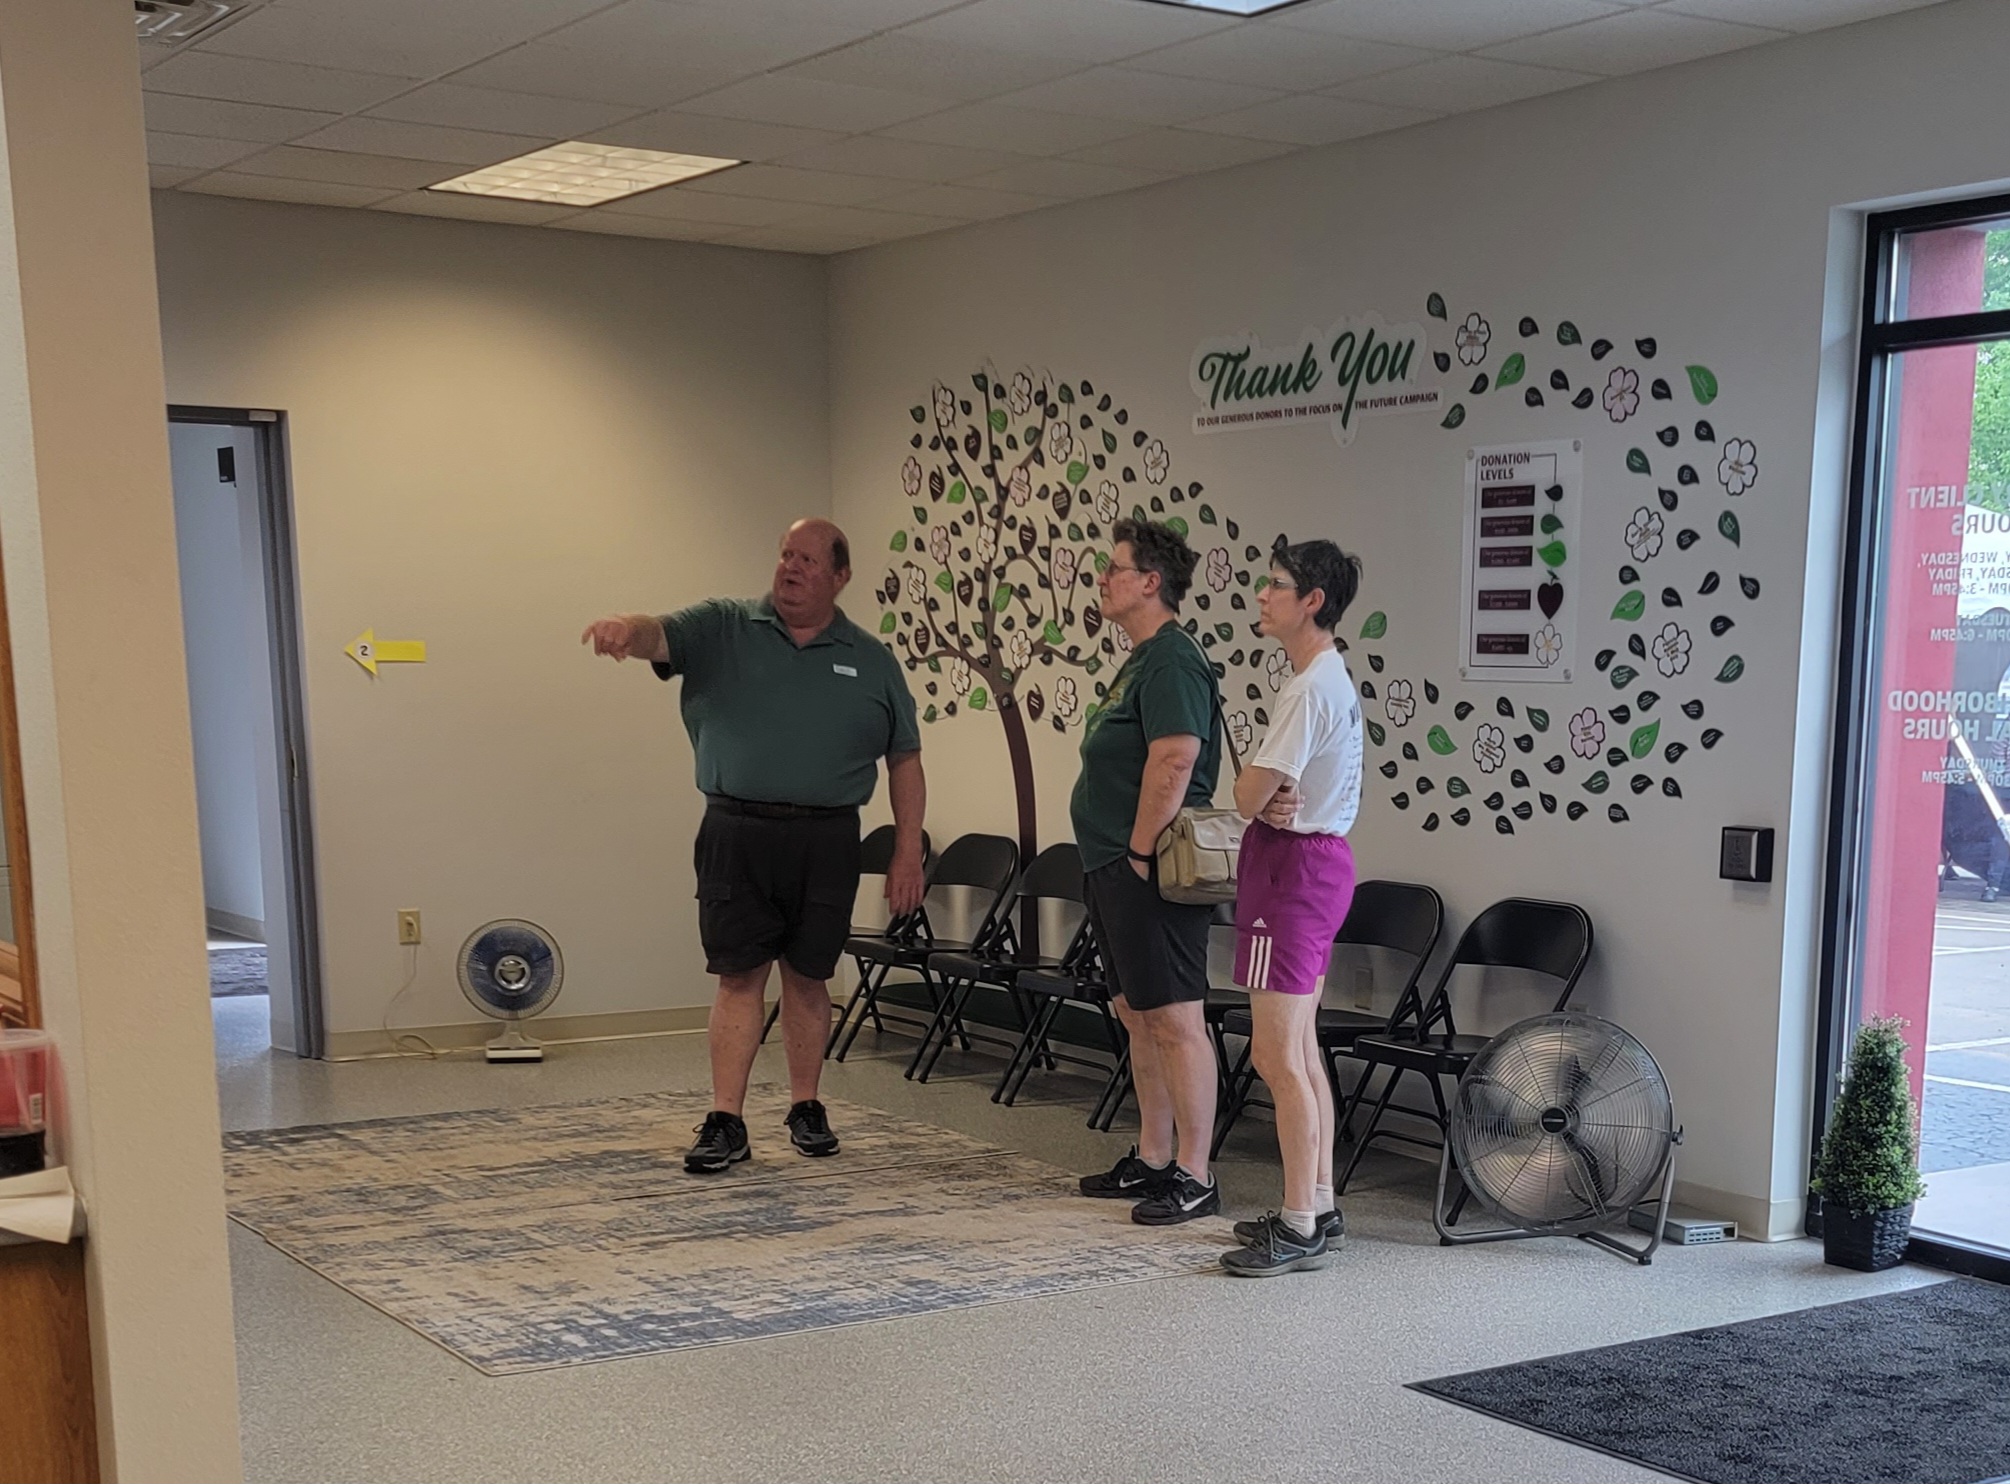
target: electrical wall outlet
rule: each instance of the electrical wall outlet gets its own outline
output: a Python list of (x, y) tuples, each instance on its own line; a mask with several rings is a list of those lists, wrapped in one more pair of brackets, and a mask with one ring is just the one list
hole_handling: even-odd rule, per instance
[(421, 915), (419, 909), (402, 909), (397, 912), (398, 942), (401, 946), (413, 946), (421, 944)]

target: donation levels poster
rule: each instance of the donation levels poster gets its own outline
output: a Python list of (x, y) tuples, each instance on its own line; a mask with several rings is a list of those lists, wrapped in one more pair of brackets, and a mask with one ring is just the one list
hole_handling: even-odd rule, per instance
[(1582, 501), (1582, 449), (1578, 440), (1559, 440), (1478, 447), (1468, 450), (1464, 479), (1465, 507), (1461, 673), (1468, 680), (1569, 682), (1575, 662), (1577, 590), (1581, 573), (1575, 561)]

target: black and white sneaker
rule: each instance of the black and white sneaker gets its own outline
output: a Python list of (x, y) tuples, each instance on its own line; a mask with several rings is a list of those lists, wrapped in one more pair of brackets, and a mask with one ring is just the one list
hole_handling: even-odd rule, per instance
[(1082, 1177), (1079, 1183), (1081, 1194), (1093, 1198), (1139, 1200), (1157, 1193), (1170, 1178), (1176, 1166), (1169, 1164), (1163, 1168), (1156, 1168), (1139, 1159), (1137, 1147), (1133, 1146), (1109, 1171)]
[(1301, 1236), (1273, 1211), (1260, 1224), (1263, 1229), (1256, 1241), (1223, 1254), (1220, 1260), (1222, 1267), (1232, 1275), (1250, 1277), (1274, 1276), (1295, 1271), (1323, 1269), (1331, 1260), (1333, 1253), (1324, 1229), (1317, 1226), (1310, 1237)]
[[(1344, 1239), (1346, 1229), (1344, 1216), (1338, 1207), (1317, 1217), (1315, 1229), (1326, 1237), (1329, 1247), (1338, 1248)], [(1271, 1217), (1237, 1222), (1232, 1229), (1236, 1241), (1244, 1245), (1250, 1245), (1262, 1239)]]
[(1165, 1226), (1179, 1224), (1196, 1218), (1219, 1214), (1220, 1200), (1218, 1185), (1212, 1177), (1204, 1184), (1183, 1168), (1175, 1165), (1171, 1176), (1158, 1191), (1132, 1207), (1131, 1218), (1136, 1223), (1151, 1226)]
[(824, 1157), (838, 1153), (839, 1141), (830, 1128), (825, 1107), (820, 1101), (812, 1099), (794, 1103), (785, 1120), (794, 1148), (807, 1157)]
[(714, 1109), (696, 1130), (698, 1137), (684, 1158), (685, 1169), (691, 1173), (715, 1173), (726, 1170), (732, 1164), (748, 1160), (751, 1152), (746, 1125), (740, 1116)]

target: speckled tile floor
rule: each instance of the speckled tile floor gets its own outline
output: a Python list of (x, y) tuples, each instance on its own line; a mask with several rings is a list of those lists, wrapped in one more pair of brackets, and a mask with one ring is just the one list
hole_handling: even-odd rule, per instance
[[(1350, 1244), (1329, 1270), (1258, 1283), (1211, 1277), (1169, 1280), (550, 1372), (489, 1378), (233, 1226), (231, 1233), (246, 1464), (251, 1480), (1013, 1480), (1541, 1481), (1563, 1484), (1665, 1477), (1407, 1391), (1410, 1380), (1872, 1294), (1938, 1278), (1918, 1268), (1867, 1277), (1824, 1267), (1812, 1242), (1668, 1249), (1646, 1270), (1563, 1239), (1440, 1250), (1427, 1219), (1431, 1171), (1411, 1160), (1386, 1156), (1369, 1161), (1346, 1202)], [(222, 1110), (226, 1128), (266, 1127), (450, 1109), (578, 1100), (705, 1084), (705, 1042), (696, 1034), (554, 1048), (542, 1066), (490, 1067), (471, 1057), (334, 1064), (297, 1061), (264, 1049), (264, 999), (215, 1000)], [(903, 1044), (890, 1040), (885, 1057), (858, 1053), (827, 1076), (832, 1095), (952, 1128), (1074, 1168), (1106, 1167), (1130, 1142), (1123, 1125), (1104, 1136), (1082, 1126), (1090, 1090), (1054, 1080), (1009, 1111), (988, 1102), (996, 1063), (948, 1059), (927, 1087), (902, 1080)], [(1269, 1124), (1253, 1118), (1240, 1127), (1220, 1168), (1231, 1215), (1255, 1214), (1276, 1199)], [(756, 1077), (783, 1076), (779, 1049), (768, 1049)], [(783, 1147), (781, 1129), (754, 1129), (756, 1142)]]

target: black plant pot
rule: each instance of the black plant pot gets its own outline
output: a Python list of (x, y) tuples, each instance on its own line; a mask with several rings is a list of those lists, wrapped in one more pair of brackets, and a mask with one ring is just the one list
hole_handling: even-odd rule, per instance
[(1825, 1204), (1822, 1217), (1825, 1261), (1830, 1264), (1865, 1272), (1881, 1271), (1897, 1265), (1903, 1259), (1909, 1239), (1913, 1210), (1913, 1205), (1873, 1212), (1850, 1212), (1837, 1205)]

